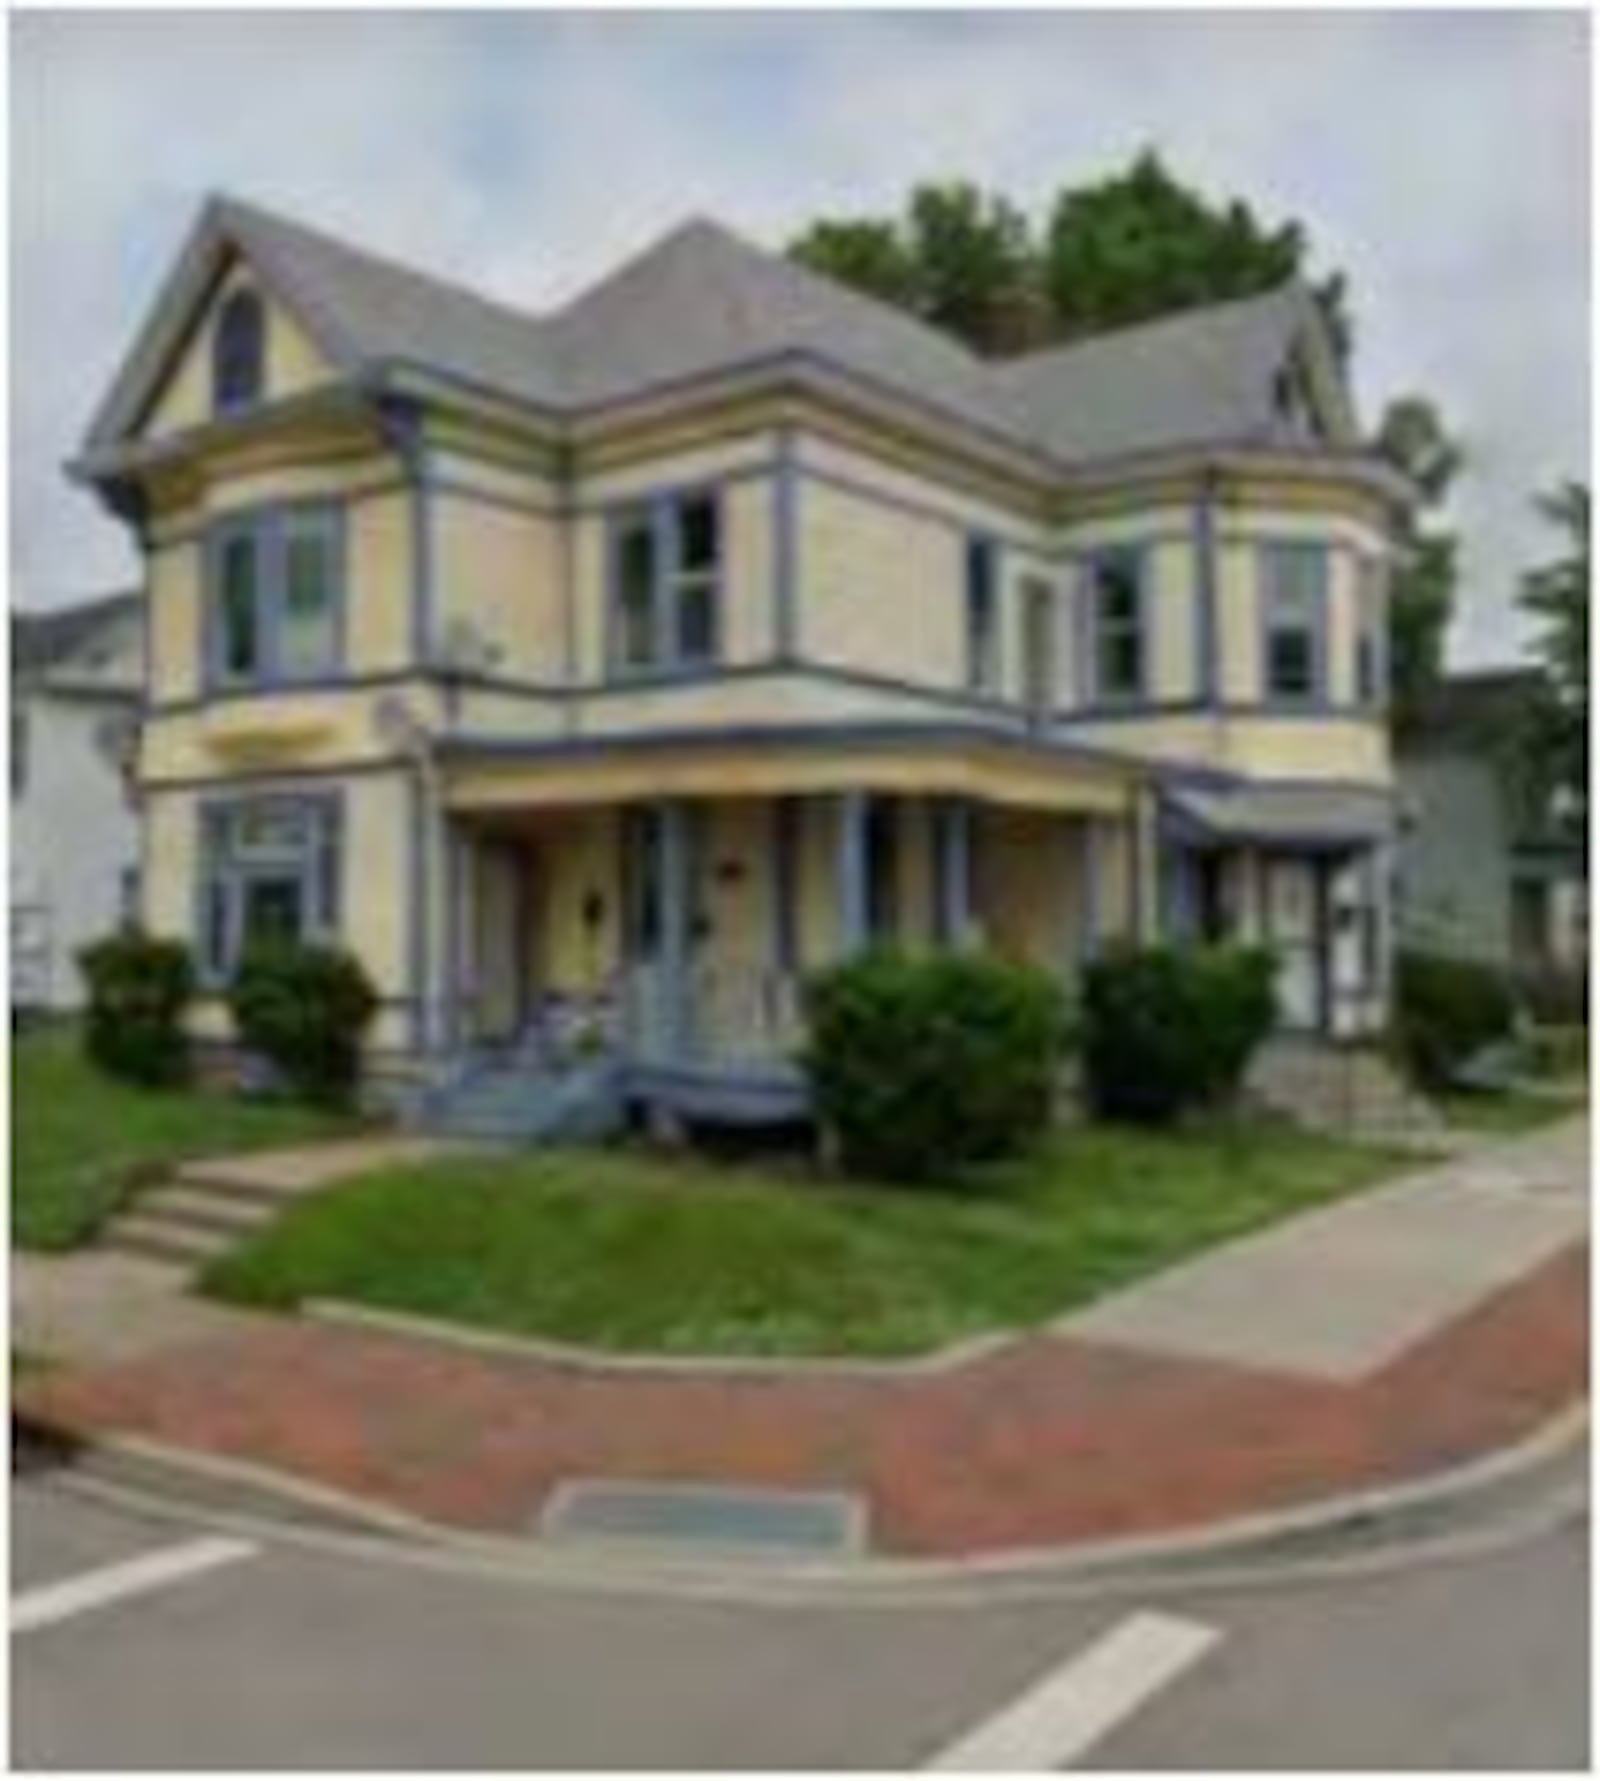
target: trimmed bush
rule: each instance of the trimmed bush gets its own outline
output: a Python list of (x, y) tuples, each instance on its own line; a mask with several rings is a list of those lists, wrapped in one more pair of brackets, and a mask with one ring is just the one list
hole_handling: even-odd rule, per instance
[(1514, 999), (1507, 974), (1485, 963), (1408, 951), (1396, 955), (1394, 985), (1394, 1036), (1401, 1061), (1415, 1082), (1425, 1090), (1444, 1090), (1472, 1057), (1512, 1031), (1515, 1015)]
[(272, 1065), (291, 1092), (313, 1103), (334, 1106), (347, 1104), (359, 1079), (362, 1039), (377, 1009), (377, 996), (360, 962), (345, 949), (327, 945), (272, 940), (252, 947), (242, 959), (229, 992), (231, 1011), (240, 1040)]
[(1236, 1094), (1252, 1055), (1274, 1025), (1274, 959), (1264, 949), (1233, 946), (1152, 947), (1110, 950), (1087, 966), (1083, 989), (1083, 1035), (1085, 1083), (1091, 1108), (1100, 1117), (1146, 1124), (1168, 1124), (1190, 1110), (1224, 1103)]
[(814, 978), (806, 989), (809, 1041), (805, 1058), (818, 1118), (837, 1141), (841, 1161), (850, 1172), (908, 1183), (950, 1180), (972, 1165), (1017, 1155), (1050, 1125), (1066, 1029), (1060, 987), (1044, 972), (976, 954), (908, 955), (881, 949), (840, 965)]
[(137, 928), (124, 928), (81, 949), (76, 957), (90, 990), (85, 1025), (85, 1049), (91, 1061), (114, 1077), (149, 1086), (170, 1086), (185, 1080), (189, 1064), (189, 1051), (182, 1020), (193, 989), (194, 974), (189, 949), (181, 941), (154, 937)]
[(1514, 981), (1515, 998), (1520, 1009), (1537, 1025), (1549, 1027), (1575, 1027), (1585, 1025), (1588, 1019), (1588, 975), (1586, 965), (1552, 965), (1518, 971)]

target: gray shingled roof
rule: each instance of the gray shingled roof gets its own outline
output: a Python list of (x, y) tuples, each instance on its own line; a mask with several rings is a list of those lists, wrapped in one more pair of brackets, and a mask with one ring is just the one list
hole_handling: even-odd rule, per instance
[(1306, 292), (1295, 284), (1265, 294), (1185, 311), (994, 366), (992, 377), (1016, 403), (1030, 431), (1057, 456), (1080, 461), (1202, 441), (1277, 443), (1272, 384), (1308, 319)]
[[(1196, 311), (1004, 364), (983, 361), (947, 334), (699, 219), (680, 226), (564, 307), (542, 316), (527, 314), (233, 199), (210, 202), (184, 261), (195, 279), (215, 244), (234, 242), (296, 310), (342, 372), (353, 374), (383, 361), (407, 361), (555, 411), (571, 413), (680, 380), (790, 355), (821, 362), (1000, 435), (1015, 447), (1075, 464), (1129, 450), (1204, 442), (1238, 444), (1267, 438), (1273, 375), (1308, 316), (1306, 295), (1298, 288)], [(91, 435), (93, 445), (109, 444), (136, 386), (173, 343), (156, 335), (138, 348)]]
[(1291, 845), (1318, 842), (1355, 844), (1384, 838), (1393, 830), (1394, 800), (1387, 790), (1354, 787), (1305, 785), (1301, 786), (1245, 786), (1214, 791), (1183, 789), (1170, 794), (1173, 803), (1184, 816), (1218, 840), (1269, 842)]

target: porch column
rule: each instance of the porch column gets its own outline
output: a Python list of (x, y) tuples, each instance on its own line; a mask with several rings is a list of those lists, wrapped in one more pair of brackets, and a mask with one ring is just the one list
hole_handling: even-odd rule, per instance
[(472, 998), (476, 965), (474, 957), (472, 916), (476, 889), (475, 846), (457, 822), (447, 820), (445, 893), (446, 975), (443, 1026), (446, 1047), (454, 1052), (469, 1038), (468, 1006)]
[(660, 934), (662, 1034), (668, 1058), (680, 1059), (688, 1050), (692, 1040), (689, 969), (691, 908), (689, 810), (682, 800), (668, 800), (656, 805), (660, 854)]
[(971, 939), (973, 920), (972, 808), (964, 799), (943, 799), (935, 806), (936, 886), (939, 914), (938, 937), (941, 944), (957, 948), (965, 947)]
[(867, 834), (869, 804), (866, 792), (855, 790), (840, 794), (837, 802), (836, 873), (838, 904), (838, 952), (841, 957), (851, 956), (866, 945), (870, 929), (868, 893), (868, 857)]
[(1081, 879), (1079, 949), (1080, 960), (1085, 964), (1093, 959), (1098, 951), (1101, 937), (1100, 899), (1102, 863), (1101, 822), (1093, 815), (1080, 818), (1078, 824), (1079, 843), (1078, 856)]

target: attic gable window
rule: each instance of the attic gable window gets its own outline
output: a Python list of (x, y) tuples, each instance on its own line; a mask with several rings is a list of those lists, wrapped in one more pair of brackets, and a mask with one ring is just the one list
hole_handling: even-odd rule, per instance
[(265, 318), (262, 301), (252, 289), (240, 288), (228, 295), (220, 307), (214, 326), (212, 341), (213, 409), (219, 415), (231, 413), (259, 402), (264, 392)]

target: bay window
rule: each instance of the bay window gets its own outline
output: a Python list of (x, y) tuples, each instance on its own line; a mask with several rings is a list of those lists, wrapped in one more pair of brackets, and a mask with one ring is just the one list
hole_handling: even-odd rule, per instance
[(209, 562), (207, 662), (212, 686), (291, 683), (321, 677), (337, 670), (341, 651), (341, 610), (343, 599), (343, 533), (339, 509), (322, 504), (250, 512), (221, 522), (212, 534)]
[(332, 938), (338, 929), (341, 838), (340, 804), (336, 795), (266, 794), (207, 807), (202, 813), (199, 931), (201, 969), (208, 983), (226, 982), (250, 944), (268, 940), (305, 941)]
[(1326, 547), (1315, 543), (1277, 542), (1261, 546), (1261, 580), (1264, 693), (1268, 703), (1311, 703), (1325, 693), (1324, 626), (1328, 594), (1328, 553)]

